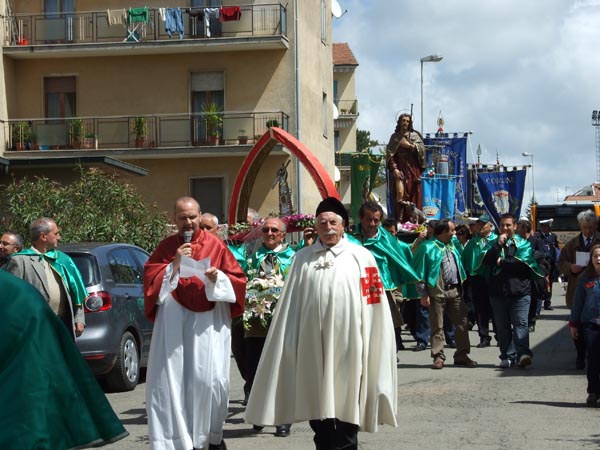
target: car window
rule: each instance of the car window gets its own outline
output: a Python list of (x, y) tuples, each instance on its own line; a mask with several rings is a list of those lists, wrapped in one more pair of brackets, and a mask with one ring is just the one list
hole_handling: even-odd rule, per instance
[(140, 249), (134, 248), (130, 248), (131, 252), (133, 253), (140, 264), (140, 266), (142, 269), (149, 258), (149, 255), (145, 252)]
[(141, 285), (143, 283), (142, 274), (138, 267), (138, 265), (133, 258), (128, 249), (123, 248), (119, 249), (116, 249), (108, 253), (107, 258), (108, 264), (112, 274), (115, 283), (120, 284), (137, 284)]
[(76, 253), (72, 253), (68, 252), (69, 256), (72, 258), (80, 273), (82, 277), (85, 286), (89, 287), (100, 283), (100, 275), (96, 258), (92, 255), (88, 254)]

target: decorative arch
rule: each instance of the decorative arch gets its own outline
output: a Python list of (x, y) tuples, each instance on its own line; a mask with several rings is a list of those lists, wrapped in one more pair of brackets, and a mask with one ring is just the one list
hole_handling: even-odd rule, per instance
[(229, 223), (242, 222), (247, 221), (247, 211), (250, 197), (256, 177), (265, 160), (274, 147), (279, 143), (291, 151), (308, 171), (317, 186), (322, 198), (333, 197), (339, 199), (339, 195), (331, 178), (321, 163), (309, 149), (289, 133), (280, 128), (271, 127), (255, 144), (246, 158), (236, 178), (228, 211)]

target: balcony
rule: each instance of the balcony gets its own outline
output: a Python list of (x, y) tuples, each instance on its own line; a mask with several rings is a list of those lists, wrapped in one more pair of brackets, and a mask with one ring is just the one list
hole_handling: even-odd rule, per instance
[[(288, 130), (289, 116), (282, 112), (272, 112), (224, 112), (216, 114), (204, 113), (126, 116), (80, 117), (61, 119), (27, 119), (7, 121), (3, 123), (5, 134), (8, 138), (6, 144), (7, 156), (18, 157), (20, 151), (65, 151), (68, 155), (74, 150), (106, 155), (113, 151), (119, 154), (136, 153), (140, 150), (149, 155), (149, 150), (156, 150), (158, 156), (173, 156), (179, 152), (187, 153), (198, 151), (204, 146), (208, 154), (213, 156), (221, 151), (231, 155), (232, 146), (250, 146), (273, 125)], [(247, 152), (247, 147), (240, 151)]]
[(197, 15), (207, 8), (181, 8), (183, 19), (183, 34), (176, 33), (168, 34), (158, 8), (148, 8), (148, 21), (126, 24), (109, 24), (107, 11), (76, 12), (65, 14), (18, 14), (4, 18), (5, 25), (4, 54), (14, 58), (64, 57), (66, 52), (70, 56), (100, 56), (120, 54), (133, 54), (220, 51), (231, 51), (265, 49), (287, 49), (287, 9), (281, 4), (240, 5), (241, 16), (238, 20), (221, 22), (216, 18), (203, 19)]
[(334, 129), (339, 129), (348, 128), (352, 126), (358, 117), (358, 107), (357, 100), (339, 100), (339, 99), (334, 102), (338, 110), (338, 118), (334, 122)]

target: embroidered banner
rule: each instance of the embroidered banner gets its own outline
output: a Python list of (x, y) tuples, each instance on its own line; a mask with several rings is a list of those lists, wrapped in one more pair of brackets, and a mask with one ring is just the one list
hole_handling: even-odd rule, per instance
[(514, 170), (512, 171), (479, 172), (477, 176), (477, 185), (485, 208), (497, 226), (499, 223), (499, 216), (505, 213), (511, 213), (518, 219), (520, 215), (521, 207), (524, 191), (526, 170)]
[(427, 167), (433, 167), (437, 173), (443, 172), (447, 169), (448, 176), (455, 177), (455, 202), (454, 209), (457, 214), (463, 214), (466, 208), (466, 170), (467, 166), (466, 159), (466, 153), (467, 137), (428, 137), (423, 140), (426, 146), (426, 155)]
[(443, 218), (454, 218), (455, 210), (455, 205), (456, 177), (436, 176), (431, 177), (427, 176), (422, 176), (422, 193), (423, 197), (422, 201), (423, 205), (422, 211), (428, 219), (432, 219), (439, 220)]
[(372, 189), (376, 179), (377, 174), (382, 157), (372, 155), (369, 153), (356, 153), (352, 155), (351, 164), (351, 212), (353, 220), (355, 224), (359, 222), (358, 212), (361, 205), (368, 200)]

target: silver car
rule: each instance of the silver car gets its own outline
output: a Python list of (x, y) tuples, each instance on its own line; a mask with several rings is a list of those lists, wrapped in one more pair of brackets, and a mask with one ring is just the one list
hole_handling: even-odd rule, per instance
[(72, 258), (80, 271), (88, 293), (85, 303), (86, 328), (83, 334), (77, 338), (77, 346), (93, 371), (108, 389), (116, 391), (126, 391), (134, 389), (139, 380), (141, 367), (146, 367), (153, 325), (144, 315), (143, 266), (150, 255), (142, 249), (130, 244), (100, 243), (61, 244), (60, 249)]

